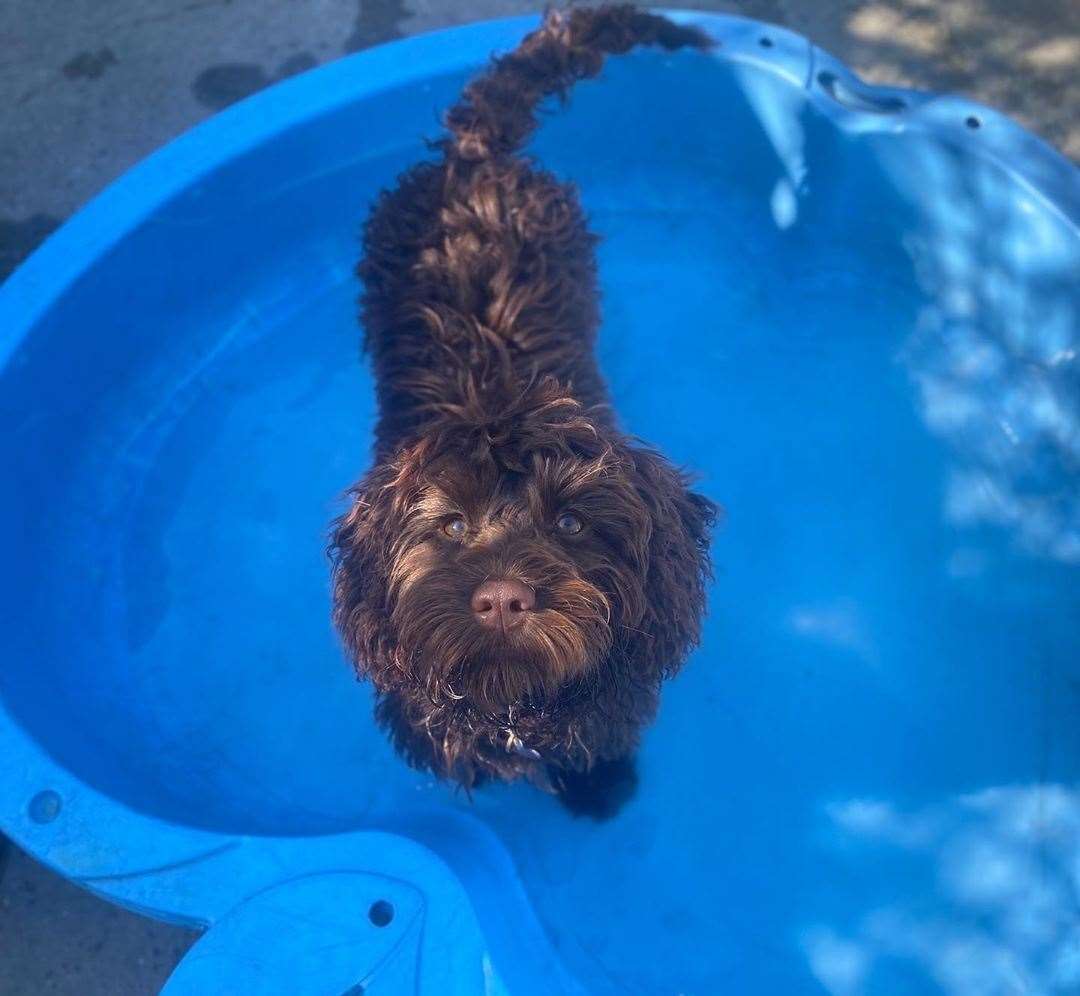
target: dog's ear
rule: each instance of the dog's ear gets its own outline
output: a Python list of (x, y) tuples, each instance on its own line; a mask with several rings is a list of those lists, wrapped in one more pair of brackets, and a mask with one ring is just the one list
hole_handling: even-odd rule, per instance
[(707, 584), (711, 577), (709, 552), (710, 532), (720, 510), (711, 500), (691, 490), (687, 476), (656, 451), (640, 446), (631, 446), (630, 453), (634, 466), (635, 486), (649, 513), (650, 526), (644, 596), (644, 613), (639, 626), (643, 637), (633, 649), (639, 673), (647, 677), (670, 677), (680, 668), (690, 650), (699, 642)]
[(333, 620), (359, 672), (364, 675), (390, 654), (391, 634), (388, 625), (388, 581), (393, 553), (392, 544), (400, 529), (405, 479), (409, 476), (408, 462), (400, 460), (378, 463), (348, 493), (352, 503), (349, 509), (333, 523), (328, 551), (333, 565), (332, 582)]

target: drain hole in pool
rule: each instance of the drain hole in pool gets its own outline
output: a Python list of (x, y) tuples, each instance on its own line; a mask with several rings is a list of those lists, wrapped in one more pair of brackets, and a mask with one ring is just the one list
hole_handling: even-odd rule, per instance
[(45, 790), (34, 796), (29, 803), (28, 812), (31, 819), (38, 824), (45, 824), (50, 823), (56, 819), (62, 808), (62, 800), (57, 792), (50, 790)]
[(769, 48), (773, 47), (774, 43), (772, 39), (768, 36), (764, 36), (759, 39), (759, 45), (765, 48)]
[(371, 923), (377, 927), (385, 927), (391, 922), (394, 916), (394, 908), (392, 904), (385, 900), (378, 900), (370, 907), (368, 915)]
[(970, 116), (966, 118), (965, 124), (969, 129), (977, 129), (981, 127), (981, 120), (975, 116)]

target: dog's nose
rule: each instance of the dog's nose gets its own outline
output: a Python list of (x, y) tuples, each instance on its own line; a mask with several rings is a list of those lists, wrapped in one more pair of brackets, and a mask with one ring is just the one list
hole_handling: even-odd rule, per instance
[(471, 598), (471, 607), (478, 622), (486, 627), (508, 630), (524, 623), (527, 615), (535, 606), (535, 594), (532, 588), (520, 581), (504, 578), (486, 581), (477, 587)]

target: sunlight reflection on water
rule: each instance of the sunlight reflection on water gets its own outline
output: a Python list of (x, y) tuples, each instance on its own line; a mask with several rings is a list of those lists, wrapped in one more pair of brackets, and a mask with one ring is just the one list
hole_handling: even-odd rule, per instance
[(917, 887), (895, 893), (885, 905), (867, 911), (845, 932), (819, 923), (805, 930), (799, 940), (816, 979), (834, 996), (874, 991), (875, 973), (886, 962), (903, 962), (952, 996), (985, 996), (997, 993), (1075, 993), (1080, 984), (1080, 791), (1063, 785), (997, 786), (907, 813), (882, 800), (853, 800), (827, 807), (827, 817), (840, 845), (856, 858), (903, 850), (938, 882), (938, 899), (930, 904)]

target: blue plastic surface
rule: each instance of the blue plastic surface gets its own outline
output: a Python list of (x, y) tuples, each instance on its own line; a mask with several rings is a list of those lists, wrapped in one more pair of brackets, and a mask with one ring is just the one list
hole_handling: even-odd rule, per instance
[[(58, 231), (0, 291), (0, 655), (0, 827), (47, 864), (112, 900), (159, 917), (214, 926), (173, 980), (172, 993), (212, 991), (216, 980), (246, 992), (607, 993), (1065, 993), (1080, 990), (1080, 280), (1080, 182), (1076, 169), (1002, 116), (963, 100), (868, 87), (799, 36), (739, 18), (685, 14), (724, 42), (714, 55), (638, 53), (615, 61), (542, 126), (534, 150), (546, 165), (578, 183), (601, 244), (605, 320), (600, 355), (624, 424), (702, 474), (702, 487), (728, 509), (714, 546), (717, 573), (703, 645), (668, 691), (642, 752), (640, 793), (614, 822), (575, 822), (550, 798), (525, 786), (487, 788), (470, 801), (402, 766), (371, 722), (369, 690), (354, 683), (329, 628), (324, 533), (340, 492), (366, 466), (373, 413), (370, 376), (358, 361), (352, 268), (370, 198), (423, 153), (439, 113), (492, 51), (513, 46), (533, 20), (495, 22), (391, 44), (295, 78), (236, 106), (149, 158)], [(385, 928), (366, 919), (378, 898), (410, 912)], [(280, 973), (288, 955), (312, 967), (300, 989)], [(288, 920), (296, 935), (273, 947)]]

